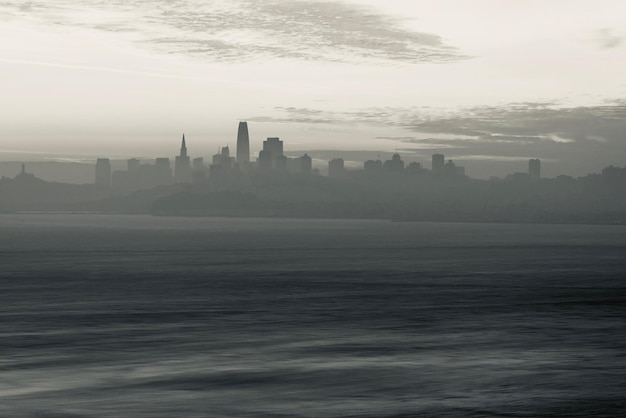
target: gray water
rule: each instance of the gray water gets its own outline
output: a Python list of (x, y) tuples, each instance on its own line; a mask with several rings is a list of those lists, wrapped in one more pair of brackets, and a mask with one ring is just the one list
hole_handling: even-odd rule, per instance
[(620, 226), (411, 223), (375, 221), (190, 218), (165, 218), (137, 216), (27, 214), (0, 216), (0, 416), (34, 417), (269, 416), (626, 416), (626, 227)]

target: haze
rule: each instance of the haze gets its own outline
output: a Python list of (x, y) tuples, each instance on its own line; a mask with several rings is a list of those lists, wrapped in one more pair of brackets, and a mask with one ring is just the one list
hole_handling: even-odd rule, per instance
[(481, 177), (519, 170), (531, 158), (542, 158), (545, 175), (583, 175), (611, 165), (623, 166), (625, 157), (626, 98), (625, 7), (623, 1), (494, 1), (363, 0), (350, 2), (322, 1), (131, 1), (7, 1), (0, 3), (1, 160), (71, 159), (93, 162), (96, 157), (113, 158), (171, 156), (177, 154), (181, 132), (186, 132), (191, 155), (208, 157), (221, 145), (235, 146), (235, 126), (240, 119), (250, 122), (251, 154), (256, 155), (265, 136), (281, 136), (293, 151), (308, 152), (314, 156), (334, 151), (370, 153), (398, 151), (406, 161), (428, 161), (433, 153), (442, 152), (467, 167), (469, 176)]

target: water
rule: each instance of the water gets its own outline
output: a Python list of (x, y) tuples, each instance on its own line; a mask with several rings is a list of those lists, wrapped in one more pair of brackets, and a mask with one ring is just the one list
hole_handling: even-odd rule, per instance
[(626, 229), (622, 226), (395, 223), (380, 221), (164, 218), (135, 216), (29, 214), (0, 216), (0, 416), (35, 417), (270, 416), (621, 416), (626, 415)]

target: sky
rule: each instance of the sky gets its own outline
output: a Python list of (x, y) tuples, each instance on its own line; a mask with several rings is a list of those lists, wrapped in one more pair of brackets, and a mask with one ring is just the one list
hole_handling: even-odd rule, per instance
[(528, 158), (541, 158), (544, 175), (584, 175), (610, 165), (626, 165), (626, 4), (621, 0), (389, 0), (320, 1), (300, 0), (80, 0), (0, 1), (0, 161), (47, 159), (91, 161), (96, 157), (118, 158), (176, 156), (184, 132), (190, 155), (208, 158), (222, 146), (235, 147), (238, 121), (248, 120), (252, 153), (257, 154), (265, 137), (277, 136), (284, 140), (286, 153), (308, 153), (321, 162), (334, 156), (346, 158), (348, 166), (358, 166), (363, 160), (398, 152), (405, 161), (418, 161), (430, 169), (430, 155), (440, 152), (466, 168), (468, 176), (485, 177), (526, 170)]

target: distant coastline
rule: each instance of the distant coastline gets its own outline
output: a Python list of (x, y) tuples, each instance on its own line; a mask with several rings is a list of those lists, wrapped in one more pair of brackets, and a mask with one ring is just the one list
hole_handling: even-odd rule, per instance
[(526, 175), (486, 180), (471, 179), (465, 176), (437, 176), (421, 171), (380, 172), (374, 175), (363, 170), (346, 172), (340, 178), (300, 173), (251, 171), (205, 183), (179, 183), (131, 191), (97, 184), (74, 184), (47, 182), (23, 171), (14, 178), (0, 178), (0, 214), (146, 214), (159, 216), (210, 217), (252, 217), (312, 219), (379, 219), (400, 222), (444, 222), (625, 225), (626, 221), (626, 168), (607, 167), (600, 173), (578, 178), (565, 176), (549, 179), (534, 179)]
[(95, 216), (147, 216), (157, 218), (173, 218), (177, 217), (184, 218), (195, 218), (234, 219), (238, 218), (249, 219), (262, 219), (325, 220), (348, 221), (385, 221), (395, 223), (436, 223), (483, 224), (530, 224), (539, 225), (543, 224), (548, 225), (587, 225), (626, 226), (626, 221), (608, 221), (589, 219), (567, 220), (501, 220), (440, 219), (383, 218), (365, 218), (298, 216), (285, 216), (266, 214), (211, 214), (207, 215), (195, 214), (132, 213), (118, 212), (88, 211), (0, 211), (0, 216), (7, 215), (22, 216), (39, 215), (78, 216)]

